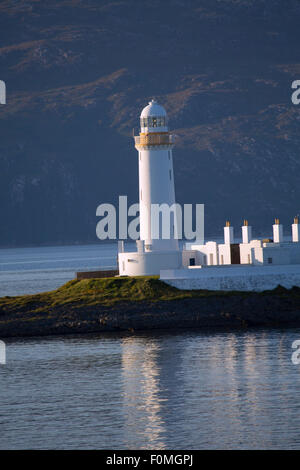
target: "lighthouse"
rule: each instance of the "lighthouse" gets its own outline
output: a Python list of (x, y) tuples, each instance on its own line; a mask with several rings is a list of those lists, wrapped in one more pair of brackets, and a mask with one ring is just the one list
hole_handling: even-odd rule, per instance
[(152, 100), (142, 111), (140, 117), (140, 134), (134, 137), (136, 149), (138, 153), (139, 177), (140, 238), (137, 242), (137, 252), (124, 252), (123, 246), (119, 248), (118, 258), (120, 275), (158, 275), (162, 269), (173, 269), (181, 267), (182, 254), (178, 247), (174, 176), (172, 151), (174, 144), (174, 136), (168, 131), (167, 115), (163, 106)]

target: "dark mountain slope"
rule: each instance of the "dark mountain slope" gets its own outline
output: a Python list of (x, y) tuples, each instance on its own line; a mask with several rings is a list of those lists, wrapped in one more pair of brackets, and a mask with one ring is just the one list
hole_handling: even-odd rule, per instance
[(179, 202), (206, 203), (206, 234), (216, 234), (228, 217), (238, 227), (244, 217), (248, 217), (257, 232), (269, 230), (276, 215), (287, 225), (300, 209), (300, 157), (299, 108), (291, 103), (291, 81), (300, 79), (299, 44), (300, 5), (298, 1), (171, 0), (146, 2), (128, 1), (1, 1), (0, 6), (0, 78), (7, 83), (7, 106), (0, 106), (0, 212), (1, 218), (0, 245), (95, 241), (96, 207), (103, 202), (116, 202), (119, 194), (128, 194), (129, 202), (137, 201), (137, 156), (131, 136), (133, 127), (137, 128), (139, 111), (153, 95), (167, 108), (171, 128), (178, 137), (174, 154), (177, 198)]

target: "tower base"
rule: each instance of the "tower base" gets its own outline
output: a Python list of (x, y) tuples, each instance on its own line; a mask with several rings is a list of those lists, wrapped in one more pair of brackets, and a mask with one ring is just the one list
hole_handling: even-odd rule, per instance
[(161, 251), (145, 252), (141, 253), (137, 252), (123, 252), (118, 254), (119, 274), (122, 276), (132, 276), (155, 275), (159, 275), (161, 270), (172, 269), (177, 269), (182, 267), (182, 255), (181, 251), (178, 250), (174, 251)]

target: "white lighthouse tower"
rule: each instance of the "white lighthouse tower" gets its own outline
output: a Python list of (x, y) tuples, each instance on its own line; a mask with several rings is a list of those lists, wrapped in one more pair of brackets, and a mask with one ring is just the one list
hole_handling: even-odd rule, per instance
[(119, 252), (118, 258), (120, 275), (150, 275), (159, 274), (161, 269), (173, 269), (181, 267), (182, 254), (178, 247), (178, 241), (176, 237), (176, 226), (175, 193), (172, 152), (173, 144), (173, 136), (168, 132), (166, 110), (153, 99), (143, 110), (140, 117), (141, 133), (135, 138), (135, 146), (138, 152), (139, 170), (140, 233), (140, 238), (137, 242), (137, 252)]

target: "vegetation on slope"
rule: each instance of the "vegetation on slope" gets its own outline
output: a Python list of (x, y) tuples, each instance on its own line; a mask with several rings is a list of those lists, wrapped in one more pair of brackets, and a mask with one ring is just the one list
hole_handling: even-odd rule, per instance
[[(108, 306), (112, 306), (121, 303), (139, 302), (144, 301), (151, 302), (177, 300), (205, 297), (228, 296), (239, 295), (250, 296), (254, 293), (248, 292), (230, 292), (199, 290), (180, 290), (165, 283), (154, 277), (88, 279), (80, 280), (72, 280), (56, 290), (38, 294), (13, 297), (5, 297), (0, 299), (0, 315), (6, 315), (12, 313), (35, 313), (50, 312), (54, 310), (58, 307), (66, 307), (71, 310), (99, 305)], [(277, 294), (285, 295), (300, 296), (300, 288), (295, 287), (291, 291), (279, 286), (273, 292)], [(267, 291), (260, 295), (271, 293)]]
[(51, 309), (60, 306), (68, 306), (74, 308), (86, 307), (99, 304), (108, 306), (121, 302), (148, 301), (169, 300), (192, 297), (202, 295), (209, 295), (209, 291), (182, 291), (166, 284), (158, 279), (158, 277), (144, 277), (126, 278), (113, 278), (72, 280), (56, 290), (38, 294), (13, 297), (5, 297), (0, 299), (0, 314), (12, 312), (34, 312)]

